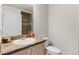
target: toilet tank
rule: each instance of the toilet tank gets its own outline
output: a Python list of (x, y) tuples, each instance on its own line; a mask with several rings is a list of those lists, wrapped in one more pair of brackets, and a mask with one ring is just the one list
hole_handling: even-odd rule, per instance
[(44, 45), (46, 48), (49, 44), (49, 40), (48, 39), (50, 38), (46, 37), (43, 37), (44, 41), (45, 39), (46, 41), (44, 44)]

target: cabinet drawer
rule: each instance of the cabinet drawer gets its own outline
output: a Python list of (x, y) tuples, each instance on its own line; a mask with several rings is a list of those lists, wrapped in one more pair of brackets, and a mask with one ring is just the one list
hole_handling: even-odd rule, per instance
[(26, 49), (22, 49), (24, 50), (20, 50), (11, 54), (12, 55), (26, 55), (27, 53)]

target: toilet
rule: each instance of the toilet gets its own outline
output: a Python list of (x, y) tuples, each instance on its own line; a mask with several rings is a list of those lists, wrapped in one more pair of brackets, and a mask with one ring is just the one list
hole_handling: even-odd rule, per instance
[(53, 46), (49, 46), (45, 48), (46, 50), (46, 54), (49, 55), (61, 55), (61, 50)]
[(46, 55), (61, 55), (61, 50), (59, 48), (55, 47), (49, 43), (51, 42), (48, 41), (48, 37), (43, 37), (44, 41), (45, 39), (46, 41), (44, 45), (46, 51)]

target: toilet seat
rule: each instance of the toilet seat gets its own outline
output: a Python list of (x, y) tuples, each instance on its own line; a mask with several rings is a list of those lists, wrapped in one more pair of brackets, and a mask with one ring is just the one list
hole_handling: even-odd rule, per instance
[(46, 46), (46, 50), (49, 52), (50, 51), (53, 53), (60, 54), (61, 52), (61, 50), (57, 48), (52, 46), (48, 46), (47, 48)]

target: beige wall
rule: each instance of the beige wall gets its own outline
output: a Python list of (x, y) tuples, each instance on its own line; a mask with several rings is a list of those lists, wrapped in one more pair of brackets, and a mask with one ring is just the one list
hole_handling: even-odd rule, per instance
[(0, 5), (0, 37), (2, 34), (2, 5)]
[(48, 5), (44, 4), (36, 4), (35, 6), (34, 4), (33, 15), (33, 29), (35, 33), (42, 37), (47, 36), (48, 36)]
[(79, 5), (49, 5), (49, 37), (52, 44), (57, 47), (61, 49), (62, 50), (62, 54), (78, 54), (78, 37), (79, 29), (78, 31), (79, 27), (79, 23), (78, 25), (79, 19), (78, 15), (79, 17), (79, 8), (78, 10), (79, 6), (78, 8)]
[[(0, 3), (0, 36), (2, 36), (2, 5)], [(0, 37), (0, 45), (1, 43), (2, 37)], [(0, 47), (0, 49), (1, 49), (1, 48)]]

